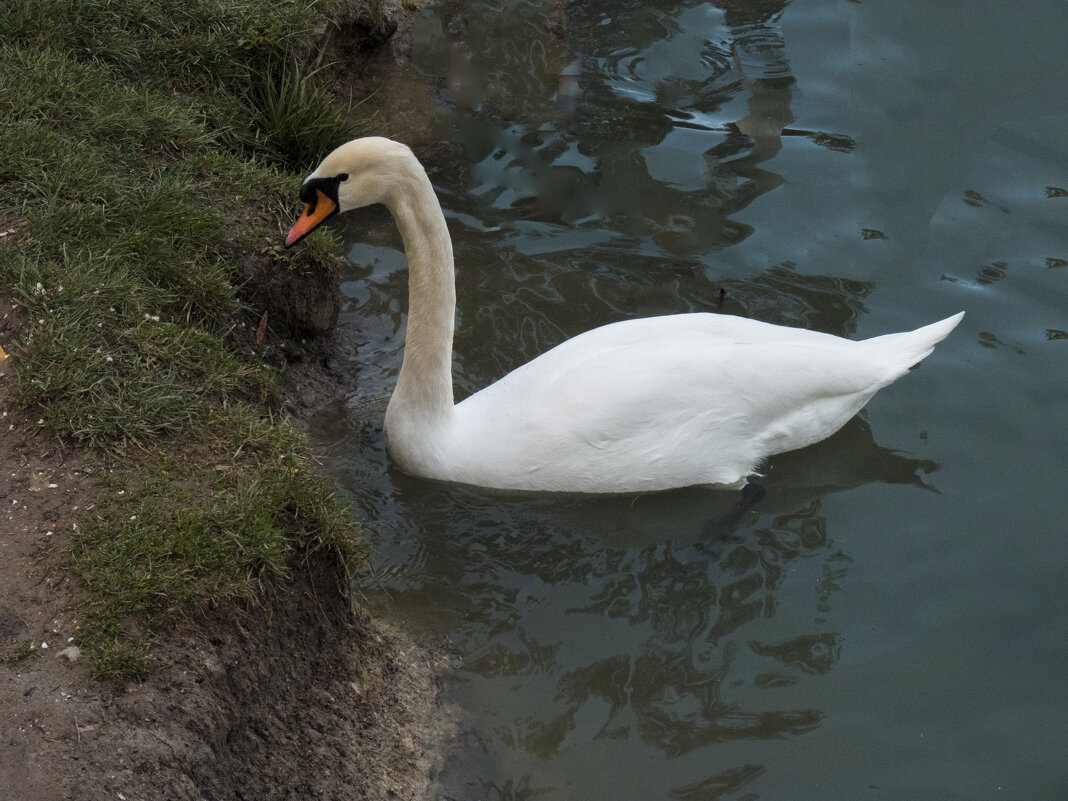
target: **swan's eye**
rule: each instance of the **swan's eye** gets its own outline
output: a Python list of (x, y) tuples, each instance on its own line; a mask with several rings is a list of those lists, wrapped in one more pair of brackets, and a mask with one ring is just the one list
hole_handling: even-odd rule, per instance
[(337, 176), (339, 181), (344, 181), (348, 180), (349, 176), (349, 174), (347, 173), (343, 173)]

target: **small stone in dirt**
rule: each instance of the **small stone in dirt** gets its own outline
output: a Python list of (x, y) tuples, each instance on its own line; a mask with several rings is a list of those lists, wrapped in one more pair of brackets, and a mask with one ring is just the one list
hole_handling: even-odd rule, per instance
[(80, 656), (80, 649), (76, 646), (69, 646), (58, 653), (58, 656), (67, 658), (71, 662), (77, 661)]

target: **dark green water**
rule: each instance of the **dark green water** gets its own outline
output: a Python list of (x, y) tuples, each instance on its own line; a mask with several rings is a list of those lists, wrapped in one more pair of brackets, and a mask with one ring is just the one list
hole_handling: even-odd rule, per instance
[(544, 27), (547, 3), (471, 0), (428, 9), (418, 22), (415, 64), (435, 93), (435, 145), (424, 150), (454, 236), (458, 271), (457, 395), (463, 397), (570, 335), (609, 321), (661, 313), (716, 310), (858, 338), (908, 329), (964, 309), (968, 317), (922, 366), (882, 393), (846, 429), (822, 444), (770, 461), (764, 498), (753, 509), (739, 507), (739, 493), (693, 490), (627, 498), (509, 497), (411, 479), (388, 466), (380, 424), (401, 356), (408, 286), (398, 238), (386, 213), (371, 211), (351, 218), (347, 320), (358, 333), (360, 389), (341, 418), (321, 421), (324, 449), (374, 538), (374, 569), (362, 590), (378, 612), (459, 657), (446, 691), (466, 714), (464, 733), (439, 782), (441, 799), (624, 801), (740, 799), (1068, 799), (1068, 150), (1068, 4), (900, 0), (896, 2), (574, 2), (557, 36)]

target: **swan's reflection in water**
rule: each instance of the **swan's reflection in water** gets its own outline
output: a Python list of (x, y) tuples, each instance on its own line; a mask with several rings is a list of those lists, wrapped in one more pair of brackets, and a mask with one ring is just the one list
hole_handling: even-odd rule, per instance
[[(387, 467), (380, 443), (380, 409), (333, 431), (340, 451), (357, 436), (365, 443), (362, 457), (378, 464), (343, 473), (382, 472), (349, 488), (376, 533), (375, 572), (360, 588), (371, 603), (386, 606), (418, 632), (459, 655), (459, 668), (448, 690), (474, 719), (442, 781), (469, 782), (471, 776), (508, 775), (513, 782), (480, 788), (489, 798), (572, 797), (566, 788), (569, 760), (584, 762), (606, 752), (621, 765), (617, 778), (606, 778), (606, 788), (628, 776), (627, 763), (643, 749), (680, 759), (718, 744), (743, 741), (775, 741), (818, 728), (824, 713), (807, 699), (806, 683), (829, 675), (848, 644), (828, 621), (852, 561), (821, 512), (828, 496), (874, 481), (924, 488), (937, 465), (878, 446), (860, 416), (822, 444), (771, 459), (761, 481), (762, 495), (698, 488), (631, 497), (518, 496), (416, 480)], [(673, 797), (701, 799), (742, 786), (761, 772), (759, 763), (707, 768), (690, 783), (672, 787)], [(520, 753), (554, 770), (538, 769), (536, 786), (522, 782)], [(472, 788), (455, 785), (443, 797), (468, 798)]]

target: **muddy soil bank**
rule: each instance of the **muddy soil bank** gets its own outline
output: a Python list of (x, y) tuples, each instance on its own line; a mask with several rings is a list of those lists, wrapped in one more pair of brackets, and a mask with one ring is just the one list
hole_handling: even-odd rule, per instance
[[(186, 622), (155, 647), (156, 662), (164, 667), (143, 683), (95, 682), (69, 640), (78, 633), (76, 606), (82, 596), (64, 568), (75, 518), (103, 491), (96, 478), (102, 468), (33, 435), (31, 422), (19, 418), (0, 401), (8, 423), (0, 437), (0, 502), (3, 506), (0, 564), (0, 653), (8, 663), (0, 667), (0, 798), (27, 801), (100, 801), (104, 799), (195, 801), (233, 799), (414, 799), (426, 797), (451, 727), (437, 700), (438, 657), (383, 628), (353, 607), (345, 579), (330, 553), (307, 554), (291, 564), (292, 581), (261, 606), (230, 606)], [(19, 657), (32, 642), (32, 656)]]
[[(11, 362), (0, 360), (0, 800), (43, 801), (285, 799), (415, 799), (427, 797), (454, 725), (440, 705), (437, 679), (443, 659), (361, 613), (333, 556), (325, 552), (303, 554), (290, 565), (291, 581), (257, 606), (229, 605), (178, 626), (153, 651), (162, 668), (142, 683), (118, 684), (93, 680), (74, 643), (78, 631), (77, 606), (83, 594), (66, 569), (72, 535), (107, 487), (102, 461), (37, 433), (37, 425), (7, 403), (15, 373)], [(319, 276), (295, 289), (294, 276), (271, 276), (265, 263), (243, 264), (249, 303), (269, 311), (276, 346), (290, 362), (290, 388), (282, 405), (297, 420), (339, 399), (356, 379), (355, 351), (348, 333), (335, 331), (339, 298), (336, 275)], [(373, 72), (402, 55), (412, 10), (396, 2), (355, 4), (353, 20), (330, 45), (358, 55), (361, 84), (375, 83)], [(17, 308), (0, 298), (0, 343), (15, 338), (19, 325)]]

